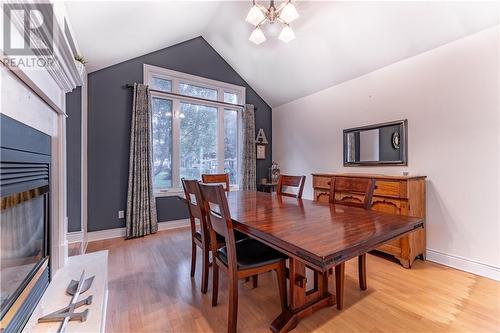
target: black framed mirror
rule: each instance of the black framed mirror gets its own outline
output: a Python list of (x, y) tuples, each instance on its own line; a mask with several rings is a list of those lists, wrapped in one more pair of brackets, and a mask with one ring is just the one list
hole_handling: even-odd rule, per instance
[(364, 166), (387, 165), (407, 165), (407, 119), (395, 121), (365, 126), (347, 129), (343, 130), (343, 152), (344, 166)]

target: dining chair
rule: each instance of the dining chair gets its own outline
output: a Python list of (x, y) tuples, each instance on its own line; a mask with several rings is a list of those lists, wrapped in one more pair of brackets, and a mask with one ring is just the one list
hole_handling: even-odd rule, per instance
[[(190, 219), (192, 242), (191, 277), (194, 277), (196, 266), (196, 261), (197, 245), (202, 250), (202, 265), (201, 292), (206, 294), (208, 285), (209, 264), (210, 240), (206, 219), (206, 215), (202, 203), (202, 199), (198, 184), (198, 180), (190, 180), (182, 179), (182, 183), (187, 203)], [(217, 237), (215, 246), (219, 248), (225, 245), (223, 237)], [(197, 230), (196, 219), (200, 220), (200, 230)]]
[[(301, 198), (302, 196), (304, 186), (306, 177), (304, 176), (303, 176), (280, 175), (278, 179), (277, 190), (277, 194), (285, 196), (288, 196), (297, 198)], [(298, 189), (297, 194), (293, 193), (285, 192), (283, 187), (297, 187)]]
[(224, 188), (226, 192), (229, 192), (230, 188), (229, 178), (229, 174), (228, 173), (224, 173), (222, 174), (202, 174), (202, 182), (208, 184), (224, 184), (225, 186)]
[[(201, 292), (206, 294), (208, 287), (208, 279), (210, 262), (209, 261), (209, 253), (211, 250), (210, 243), (211, 239), (208, 230), (206, 219), (206, 214), (202, 203), (202, 199), (198, 184), (198, 180), (188, 180), (184, 179), (181, 179), (187, 203), (190, 221), (191, 230), (192, 248), (191, 269), (190, 276), (194, 277), (196, 266), (196, 261), (197, 245), (202, 250), (202, 265)], [(217, 236), (217, 248), (224, 246), (225, 242), (223, 236)], [(236, 232), (235, 235), (237, 241), (248, 237), (244, 234)], [(200, 227), (197, 231), (196, 219), (200, 221)], [(256, 278), (254, 278), (254, 287), (256, 287)]]
[[(330, 183), (330, 195), (329, 199), (330, 203), (356, 207), (367, 209), (370, 209), (373, 194), (375, 187), (375, 179), (371, 178), (355, 178), (344, 176), (334, 176)], [(343, 307), (343, 296), (344, 282), (345, 262), (336, 266), (335, 267), (336, 290), (337, 302), (337, 309), (341, 310)], [(359, 286), (361, 290), (367, 290), (366, 275), (366, 254), (358, 256), (358, 272)]]
[[(207, 212), (207, 221), (211, 242), (211, 248), (213, 256), (213, 273), (212, 306), (216, 306), (218, 301), (219, 269), (227, 274), (229, 285), (228, 328), (228, 332), (236, 332), (237, 322), (238, 296), (238, 280), (258, 274), (274, 270), (277, 274), (279, 292), (282, 310), (285, 310), (287, 306), (285, 260), (285, 255), (252, 238), (237, 241), (235, 240), (233, 224), (230, 213), (227, 198), (221, 185), (215, 185), (199, 184), (205, 211)], [(225, 238), (225, 246), (217, 249), (216, 240), (219, 235)]]

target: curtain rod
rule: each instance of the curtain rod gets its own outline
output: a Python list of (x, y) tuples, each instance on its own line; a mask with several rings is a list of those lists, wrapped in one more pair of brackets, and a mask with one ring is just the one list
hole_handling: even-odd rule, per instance
[[(235, 104), (212, 100), (193, 96), (179, 94), (175, 93), (167, 92), (150, 88), (149, 91), (154, 92), (172, 96), (175, 97), (179, 97), (192, 99), (202, 101), (204, 102), (208, 102), (220, 104), (232, 107), (237, 107), (244, 108), (245, 106), (246, 105)], [(135, 86), (132, 84), (127, 84), (122, 87), (124, 88), (132, 88)], [(257, 111), (257, 109), (254, 105), (254, 110)]]

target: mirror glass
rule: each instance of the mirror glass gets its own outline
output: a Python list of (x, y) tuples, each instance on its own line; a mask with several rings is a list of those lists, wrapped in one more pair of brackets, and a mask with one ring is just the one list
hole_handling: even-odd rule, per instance
[(379, 124), (344, 130), (344, 165), (375, 165), (379, 164), (390, 165), (406, 165), (406, 131), (407, 123), (405, 119), (401, 121)]

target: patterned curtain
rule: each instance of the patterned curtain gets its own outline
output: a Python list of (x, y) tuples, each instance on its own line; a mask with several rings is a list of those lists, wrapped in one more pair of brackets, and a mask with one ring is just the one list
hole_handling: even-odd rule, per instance
[(153, 193), (151, 170), (152, 160), (152, 153), (150, 127), (151, 123), (150, 102), (150, 95), (148, 85), (134, 83), (134, 88), (132, 118), (131, 129), (129, 173), (127, 203), (126, 220), (126, 238), (140, 237), (157, 232), (157, 220), (155, 200)]
[(254, 105), (246, 104), (243, 112), (242, 127), (243, 131), (242, 150), (242, 189), (254, 191), (256, 190), (256, 156), (255, 133), (255, 116)]

